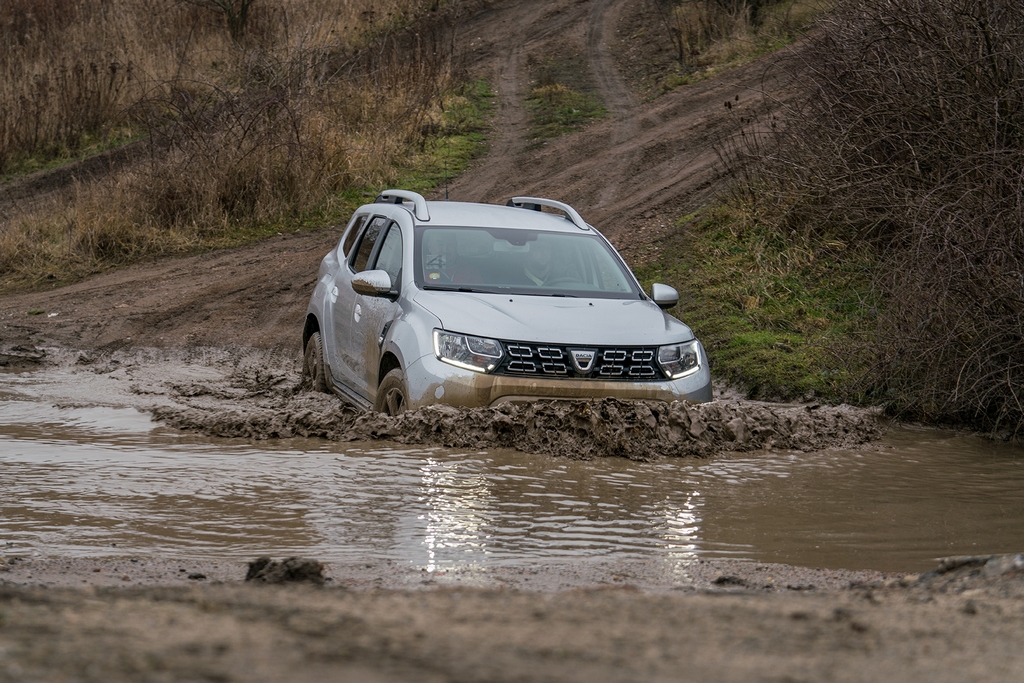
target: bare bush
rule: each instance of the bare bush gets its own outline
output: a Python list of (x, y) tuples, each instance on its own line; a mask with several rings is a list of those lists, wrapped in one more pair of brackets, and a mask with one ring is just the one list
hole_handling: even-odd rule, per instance
[(126, 109), (152, 89), (154, 84), (171, 77), (194, 77), (196, 54), (221, 49), (215, 27), (208, 26), (196, 10), (154, 0), (129, 0), (113, 3), (102, 0), (10, 0), (0, 18), (0, 174), (28, 170), (124, 139), (136, 133), (124, 115)]
[(245, 34), (251, 9), (255, 0), (182, 0), (185, 2), (214, 11), (222, 16), (232, 40), (241, 41)]
[[(0, 57), (12, 79), (0, 85), (0, 113), (30, 111), (38, 122), (38, 141), (28, 140), (33, 129), (15, 116), (0, 116), (0, 161), (34, 156), (43, 161), (55, 155), (47, 147), (79, 147), (119, 126), (138, 138), (134, 164), (97, 182), (79, 185), (69, 205), (49, 207), (34, 203), (31, 215), (14, 215), (0, 222), (0, 277), (33, 280), (47, 273), (61, 277), (154, 254), (212, 243), (243, 230), (274, 225), (329, 209), (340, 190), (387, 184), (402, 171), (402, 162), (419, 150), (456, 78), (453, 28), (459, 7), (439, 8), (437, 0), (265, 0), (250, 6), (243, 40), (232, 38), (211, 12), (192, 3), (131, 0), (114, 4), (99, 0), (15, 0), (39, 8), (40, 18), (0, 27), (0, 37), (16, 47), (18, 31), (34, 31), (33, 49)], [(53, 89), (54, 97), (78, 98), (59, 108), (50, 100), (31, 110), (19, 109), (17, 88), (31, 88), (33, 81), (14, 72), (25, 69), (54, 77), (53, 56), (80, 55), (74, 41), (88, 33), (108, 36), (97, 49), (109, 51), (122, 44), (120, 63), (132, 65), (122, 84), (120, 69), (96, 68), (97, 74), (70, 72), (81, 84), (99, 82), (118, 96), (86, 89)], [(432, 8), (431, 16), (410, 27), (411, 19)], [(79, 128), (58, 136), (73, 121)]]
[(761, 177), (779, 211), (778, 227), (787, 235), (800, 240), (868, 241), (876, 247), (880, 265), (876, 284), (886, 303), (879, 315), (875, 342), (864, 350), (874, 367), (863, 388), (903, 415), (1020, 431), (1024, 424), (1024, 92), (1024, 6), (1014, 0), (845, 0), (824, 20), (792, 71), (811, 92), (768, 146), (761, 146)]
[(170, 152), (156, 155), (148, 170), (135, 172), (133, 197), (126, 198), (142, 216), (169, 226), (197, 226), (200, 230), (217, 231), (225, 225), (253, 223), (299, 214), (322, 203), (331, 194), (355, 186), (378, 186), (392, 179), (403, 155), (421, 134), (422, 124), (451, 84), (450, 26), (437, 26), (433, 31), (407, 35), (386, 33), (356, 53), (337, 45), (304, 47), (277, 54), (261, 49), (247, 50), (236, 73), (246, 79), (230, 88), (173, 80), (138, 103), (139, 117), (144, 117), (150, 145)]
[(768, 10), (778, 4), (781, 0), (651, 0), (674, 47), (677, 60), (682, 64), (687, 64), (715, 43), (739, 33), (744, 33), (761, 25)]
[[(350, 53), (406, 26), (412, 18), (439, 7), (439, 0), (260, 0), (179, 0), (171, 3), (158, 0), (9, 0), (0, 14), (0, 174), (29, 169), (142, 133), (125, 115), (127, 110), (170, 81), (194, 81), (233, 89), (247, 85), (252, 74), (244, 66), (262, 61), (246, 54), (249, 50), (265, 53), (272, 62), (325, 53)], [(232, 71), (242, 64), (242, 74)]]

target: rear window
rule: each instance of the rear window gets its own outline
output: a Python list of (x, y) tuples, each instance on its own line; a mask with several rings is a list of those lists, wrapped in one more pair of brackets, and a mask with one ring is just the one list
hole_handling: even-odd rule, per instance
[(349, 254), (360, 232), (368, 217), (369, 216), (364, 215), (356, 217), (350, 229), (346, 234), (340, 247), (341, 252), (340, 257), (343, 258)]
[(362, 272), (366, 269), (375, 244), (387, 222), (386, 217), (376, 216), (372, 220), (363, 232), (359, 242), (358, 248), (350, 262), (355, 272)]

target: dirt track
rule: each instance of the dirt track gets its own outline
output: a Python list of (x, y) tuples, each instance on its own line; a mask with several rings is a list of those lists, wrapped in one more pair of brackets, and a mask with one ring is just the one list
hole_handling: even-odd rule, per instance
[[(515, 3), (497, 2), (465, 23), (460, 31), (475, 75), (488, 76), (496, 86), (498, 103), (489, 152), (449, 186), (452, 200), (502, 202), (517, 194), (548, 196), (569, 202), (612, 240), (630, 262), (642, 260), (648, 247), (667, 231), (672, 222), (709, 199), (724, 176), (712, 144), (738, 131), (743, 117), (784, 97), (766, 77), (769, 61), (757, 62), (642, 104), (632, 95), (617, 70), (607, 42), (628, 2), (607, 0), (587, 2), (530, 0)], [(52, 291), (6, 296), (0, 304), (3, 343), (32, 343), (93, 350), (132, 347), (182, 348), (200, 346), (273, 348), (298, 352), (302, 319), (320, 259), (339, 239), (337, 227), (314, 233), (288, 234), (249, 247), (137, 265)], [(610, 116), (587, 130), (547, 142), (529, 151), (523, 100), (527, 90), (526, 55), (544, 53), (554, 43), (575, 45), (587, 57)]]
[[(754, 568), (707, 564), (704, 579), (690, 591), (670, 592), (669, 582), (610, 579), (616, 569), (574, 577), (523, 570), (504, 590), (455, 588), (436, 590), (372, 590), (389, 569), (378, 567), (335, 577), (334, 588), (276, 588), (240, 586), (241, 572), (192, 567), (230, 584), (218, 586), (155, 578), (135, 588), (57, 589), (47, 585), (116, 585), (120, 580), (114, 560), (92, 564), (55, 559), (48, 564), (0, 564), (0, 681), (235, 680), (486, 681), (833, 680), (1024, 681), (1024, 588), (1021, 569), (986, 576), (979, 565), (903, 583), (876, 576), (852, 590), (845, 575), (787, 567), (773, 568), (780, 591), (737, 575)], [(723, 175), (712, 143), (736, 131), (742, 117), (786, 97), (765, 77), (768, 61), (755, 63), (642, 104), (623, 81), (609, 47), (620, 17), (633, 6), (624, 0), (524, 0), (492, 3), (461, 28), (475, 73), (489, 77), (498, 91), (498, 109), (489, 153), (449, 187), (452, 199), (501, 202), (513, 194), (538, 194), (568, 201), (617, 244), (629, 261), (638, 261), (676, 218), (699, 206), (718, 188)], [(44, 346), (51, 359), (80, 368), (83, 377), (123, 376), (134, 389), (112, 399), (149, 409), (164, 399), (144, 391), (145, 372), (162, 375), (167, 420), (196, 421), (231, 404), (236, 430), (251, 429), (268, 402), (298, 400), (287, 388), (298, 357), (300, 325), (320, 258), (338, 239), (338, 230), (284, 235), (250, 247), (144, 264), (101, 275), (69, 287), (0, 298), (0, 362), (32, 366)], [(528, 56), (543, 53), (556, 41), (584, 53), (610, 117), (582, 132), (527, 150), (525, 109)], [(216, 386), (194, 382), (188, 364), (207, 356), (216, 370), (226, 357), (267, 359), (261, 386), (238, 384), (232, 371)], [(141, 569), (126, 569), (124, 576), (142, 577)]]

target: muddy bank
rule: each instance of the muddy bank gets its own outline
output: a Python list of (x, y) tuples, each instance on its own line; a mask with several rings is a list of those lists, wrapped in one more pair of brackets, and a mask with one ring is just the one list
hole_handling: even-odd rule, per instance
[(122, 349), (108, 354), (21, 346), (4, 349), (0, 357), (9, 369), (38, 375), (44, 393), (59, 405), (125, 405), (151, 413), (157, 421), (176, 429), (212, 436), (255, 439), (302, 437), (342, 441), (386, 440), (404, 444), (470, 448), (513, 448), (521, 451), (584, 460), (609, 456), (649, 462), (663, 457), (710, 457), (718, 453), (770, 449), (807, 451), (851, 446), (877, 439), (887, 426), (877, 411), (846, 406), (771, 404), (723, 397), (710, 404), (627, 402), (613, 400), (549, 402), (471, 409), (433, 406), (391, 417), (352, 408), (335, 396), (303, 391), (299, 383), (299, 359), (293, 354), (242, 348), (194, 348), (184, 352), (149, 348)]
[(153, 409), (154, 418), (173, 427), (214, 436), (263, 439), (300, 436), (342, 441), (384, 439), (406, 444), (435, 445), (457, 448), (514, 448), (522, 451), (583, 460), (599, 457), (620, 457), (647, 462), (663, 457), (709, 457), (717, 453), (770, 448), (808, 450), (847, 446), (866, 442), (883, 434), (883, 423), (873, 412), (842, 406), (775, 406), (750, 402), (722, 401), (698, 405), (686, 403), (626, 402), (615, 400), (549, 402), (470, 409), (436, 405), (392, 417), (352, 409), (329, 397), (308, 393), (299, 393), (225, 411), (214, 408), (164, 406)]
[[(718, 558), (700, 559), (691, 557), (678, 559), (617, 557), (534, 560), (524, 560), (498, 566), (465, 566), (431, 570), (405, 562), (390, 560), (324, 561), (306, 558), (298, 564), (312, 568), (317, 585), (360, 591), (373, 590), (422, 590), (461, 588), (539, 592), (548, 593), (602, 587), (629, 587), (638, 591), (655, 593), (678, 592), (755, 590), (759, 592), (835, 592), (855, 586), (881, 586), (906, 581), (906, 574), (864, 570), (806, 568), (783, 564)], [(43, 557), (0, 555), (0, 585), (31, 587), (137, 587), (234, 584), (253, 579), (258, 583), (285, 583), (305, 575), (287, 576), (288, 559), (259, 558), (249, 562), (227, 559), (206, 559), (193, 556), (160, 556)], [(268, 567), (272, 567), (271, 581), (258, 575)]]
[(429, 590), (361, 590), (303, 585), (274, 586), (233, 583), (214, 585), (194, 580), (187, 586), (76, 589), (5, 585), (0, 572), (0, 681), (154, 681), (163, 680), (328, 681), (635, 681), (1019, 681), (1024, 665), (1024, 579), (1019, 568), (985, 572), (990, 565), (1018, 567), (1015, 558), (979, 560), (922, 576), (859, 582), (839, 590), (767, 592), (759, 587), (721, 580), (715, 588), (693, 592), (646, 593), (628, 584), (547, 593), (458, 587)]

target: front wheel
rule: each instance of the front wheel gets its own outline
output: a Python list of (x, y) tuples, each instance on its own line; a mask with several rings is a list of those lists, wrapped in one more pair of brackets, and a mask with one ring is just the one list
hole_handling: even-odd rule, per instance
[(388, 372), (380, 384), (377, 392), (374, 409), (391, 416), (397, 415), (406, 410), (408, 406), (408, 391), (405, 381), (404, 374), (400, 368), (395, 368)]
[(327, 377), (327, 372), (323, 352), (323, 344), (320, 332), (318, 331), (312, 334), (308, 340), (304, 352), (302, 375), (302, 385), (316, 392), (327, 393), (332, 393)]

